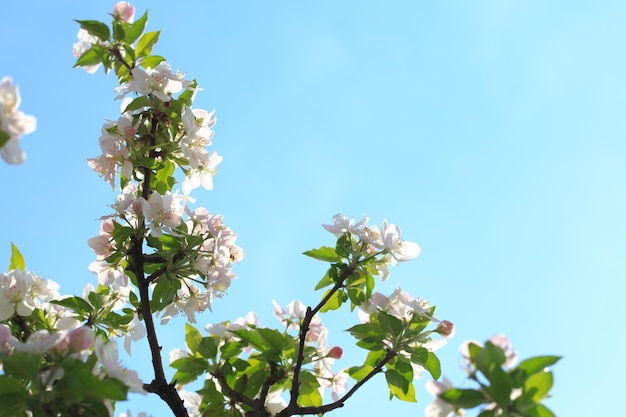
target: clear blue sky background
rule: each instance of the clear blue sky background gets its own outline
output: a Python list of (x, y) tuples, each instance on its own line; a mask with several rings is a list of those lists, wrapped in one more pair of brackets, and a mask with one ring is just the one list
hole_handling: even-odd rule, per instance
[[(624, 319), (626, 132), (626, 63), (624, 58), (626, 3), (619, 1), (481, 1), (135, 2), (138, 12), (150, 9), (149, 29), (164, 31), (155, 51), (197, 80), (204, 89), (195, 106), (218, 111), (214, 147), (224, 158), (212, 192), (196, 192), (198, 203), (224, 215), (248, 254), (227, 297), (214, 303), (214, 312), (200, 316), (199, 325), (241, 316), (254, 309), (266, 325), (278, 324), (270, 313), (272, 298), (284, 305), (296, 297), (312, 305), (317, 299), (312, 289), (325, 267), (299, 253), (334, 240), (319, 226), (339, 211), (355, 217), (367, 212), (375, 225), (386, 219), (401, 226), (405, 239), (418, 242), (424, 251), (416, 261), (393, 268), (391, 278), (378, 289), (389, 294), (397, 285), (436, 304), (440, 316), (456, 323), (457, 337), (441, 351), (446, 376), (461, 384), (457, 347), (465, 338), (484, 340), (495, 333), (506, 333), (523, 358), (546, 353), (565, 356), (555, 368), (554, 397), (546, 403), (561, 417), (618, 415), (626, 370)], [(86, 267), (95, 258), (85, 241), (98, 233), (99, 221), (116, 195), (88, 167), (85, 159), (100, 154), (97, 141), (104, 118), (117, 119), (120, 105), (114, 99), (115, 78), (74, 69), (71, 51), (78, 27), (71, 19), (106, 19), (115, 2), (6, 2), (0, 20), (0, 76), (11, 75), (22, 90), (22, 110), (38, 118), (38, 130), (22, 140), (29, 159), (19, 168), (0, 164), (3, 196), (0, 208), (0, 260), (8, 261), (12, 240), (26, 256), (28, 268), (60, 283), (64, 293), (79, 293), (86, 282), (96, 282)], [(431, 398), (418, 381), (418, 405), (390, 401), (381, 377), (360, 392), (336, 416), (420, 416)], [(331, 331), (331, 343), (343, 345), (348, 353), (336, 366), (352, 366), (364, 357), (343, 330), (354, 323), (349, 315), (329, 314), (323, 319)], [(183, 319), (170, 323), (162, 337), (165, 352), (183, 345)], [(126, 362), (151, 379), (145, 345), (138, 344)], [(166, 416), (157, 399), (132, 397), (130, 409)]]

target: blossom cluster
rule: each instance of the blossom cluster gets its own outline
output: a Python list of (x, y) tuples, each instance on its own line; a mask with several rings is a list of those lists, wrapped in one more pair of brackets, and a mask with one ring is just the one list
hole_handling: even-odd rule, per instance
[(18, 109), (21, 103), (21, 98), (18, 87), (12, 83), (11, 77), (4, 77), (0, 83), (0, 154), (5, 161), (10, 164), (20, 164), (24, 162), (25, 158), (25, 154), (20, 146), (19, 141), (22, 136), (33, 132), (36, 128), (36, 120), (33, 116), (27, 115)]
[(367, 252), (374, 254), (382, 254), (382, 258), (376, 263), (376, 267), (380, 276), (383, 281), (389, 277), (389, 273), (388, 264), (393, 266), (400, 262), (406, 262), (418, 256), (422, 250), (416, 243), (403, 240), (401, 236), (399, 227), (394, 224), (388, 224), (387, 220), (384, 220), (380, 229), (376, 226), (367, 226), (369, 218), (365, 216), (356, 223), (354, 218), (350, 218), (342, 214), (336, 214), (333, 218), (333, 224), (322, 224), (323, 228), (332, 233), (338, 237), (345, 234), (349, 234), (358, 238), (360, 243), (365, 246)]

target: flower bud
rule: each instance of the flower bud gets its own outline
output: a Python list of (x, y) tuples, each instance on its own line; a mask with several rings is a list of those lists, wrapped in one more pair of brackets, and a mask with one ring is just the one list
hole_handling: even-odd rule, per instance
[(76, 351), (81, 351), (87, 349), (91, 347), (94, 341), (95, 336), (93, 331), (90, 327), (86, 326), (82, 326), (75, 329), (70, 332), (68, 337), (71, 350)]
[(327, 355), (329, 357), (335, 359), (341, 359), (343, 355), (343, 350), (342, 348), (338, 346), (334, 346), (334, 347), (330, 349)]
[(438, 325), (435, 331), (445, 338), (451, 338), (455, 333), (455, 328), (453, 323), (449, 321), (445, 320), (442, 320)]
[(13, 339), (10, 328), (4, 324), (0, 324), (0, 352), (6, 352), (10, 351)]
[(130, 3), (123, 1), (119, 1), (121, 2), (116, 3), (114, 7), (113, 14), (120, 22), (125, 23), (132, 23), (134, 19), (135, 9)]

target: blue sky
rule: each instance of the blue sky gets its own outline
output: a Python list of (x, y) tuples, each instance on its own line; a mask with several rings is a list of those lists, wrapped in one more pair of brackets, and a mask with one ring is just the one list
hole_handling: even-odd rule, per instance
[[(213, 149), (224, 156), (212, 192), (195, 192), (198, 203), (224, 215), (247, 253), (227, 297), (214, 303), (213, 312), (200, 316), (198, 325), (236, 318), (255, 309), (265, 325), (277, 325), (271, 314), (271, 299), (284, 305), (296, 297), (312, 305), (318, 298), (312, 291), (325, 266), (300, 255), (303, 251), (334, 241), (320, 226), (338, 212), (357, 217), (366, 212), (374, 225), (386, 218), (400, 226), (404, 237), (422, 246), (420, 258), (392, 269), (390, 279), (377, 289), (388, 294), (397, 286), (438, 306), (439, 316), (455, 322), (458, 334), (441, 352), (445, 375), (457, 383), (464, 381), (458, 365), (458, 345), (465, 339), (485, 340), (495, 333), (506, 333), (523, 358), (546, 353), (565, 356), (555, 367), (554, 397), (546, 402), (559, 416), (613, 415), (626, 367), (624, 334), (626, 166), (625, 123), (626, 62), (624, 56), (626, 3), (618, 1), (479, 1), (473, 2), (427, 1), (207, 2), (133, 2), (139, 12), (150, 9), (149, 30), (163, 30), (155, 51), (200, 83), (205, 90), (197, 96), (196, 107), (216, 110), (217, 122)], [(29, 157), (23, 166), (0, 165), (4, 196), (0, 209), (0, 258), (8, 261), (11, 240), (21, 248), (30, 269), (61, 284), (63, 293), (79, 293), (85, 283), (96, 280), (85, 268), (95, 258), (85, 241), (98, 233), (98, 217), (107, 213), (115, 194), (88, 167), (85, 159), (99, 154), (97, 141), (104, 118), (118, 118), (119, 103), (114, 101), (115, 78), (73, 69), (72, 47), (79, 26), (72, 19), (106, 19), (115, 2), (8, 2), (0, 18), (1, 76), (11, 75), (22, 91), (22, 111), (37, 116), (38, 130), (21, 141)], [(358, 393), (336, 416), (421, 415), (430, 398), (418, 381), (418, 405), (390, 401), (382, 377)], [(363, 359), (345, 331), (356, 319), (346, 314), (328, 314), (322, 319), (331, 330), (331, 343), (344, 345), (348, 354), (335, 365), (346, 368)], [(163, 329), (164, 351), (183, 346), (183, 321), (178, 319)], [(159, 401), (134, 397), (128, 408), (163, 416)], [(124, 362), (152, 378), (139, 343)]]

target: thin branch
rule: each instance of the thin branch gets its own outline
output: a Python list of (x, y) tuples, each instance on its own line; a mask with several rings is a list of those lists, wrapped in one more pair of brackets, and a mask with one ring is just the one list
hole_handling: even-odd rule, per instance
[[(308, 307), (304, 318), (300, 327), (300, 334), (297, 361), (293, 371), (292, 384), (289, 404), (287, 408), (297, 407), (297, 400), (299, 396), (300, 386), (300, 374), (304, 360), (304, 351), (306, 339), (306, 336), (310, 328), (310, 324), (312, 319), (339, 289), (343, 287), (344, 282), (354, 271), (357, 265), (352, 265), (342, 273), (339, 277), (336, 284), (332, 288), (314, 309)], [(282, 412), (278, 415), (283, 415)]]

